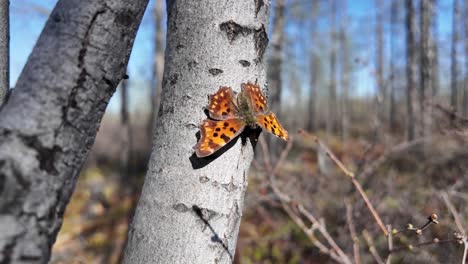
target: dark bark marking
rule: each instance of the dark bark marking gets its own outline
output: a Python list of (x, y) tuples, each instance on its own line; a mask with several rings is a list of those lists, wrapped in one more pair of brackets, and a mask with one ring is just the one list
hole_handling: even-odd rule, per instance
[(262, 23), (262, 25), (259, 30), (255, 30), (254, 35), (255, 48), (257, 53), (257, 57), (255, 61), (258, 63), (261, 62), (269, 41), (264, 25)]
[(224, 72), (220, 69), (215, 68), (211, 68), (210, 70), (209, 68), (209, 73), (213, 75), (214, 76), (216, 76)]
[(131, 10), (124, 10), (124, 11), (117, 13), (114, 21), (118, 24), (122, 25), (124, 27), (129, 27), (133, 22), (135, 15), (136, 14), (132, 14)]
[(264, 2), (264, 0), (254, 0), (255, 2), (255, 16), (256, 18), (258, 14), (261, 8), (261, 7), (265, 5)]
[(198, 66), (198, 62), (194, 60), (192, 61), (191, 61), (187, 64), (189, 67), (190, 68), (194, 68), (194, 67)]
[(56, 144), (51, 148), (44, 147), (40, 141), (36, 136), (30, 136), (20, 135), (21, 140), (23, 141), (25, 145), (37, 151), (36, 157), (39, 162), (39, 166), (40, 170), (48, 172), (50, 174), (55, 175), (59, 174), (54, 164), (57, 156), (62, 152), (62, 148)]
[(180, 213), (184, 213), (190, 210), (186, 205), (182, 203), (178, 203), (178, 204), (173, 205), (173, 209)]
[(237, 39), (240, 34), (245, 37), (246, 36), (252, 34), (254, 39), (256, 54), (257, 52), (257, 57), (254, 62), (258, 63), (261, 62), (267, 46), (268, 44), (268, 37), (264, 25), (257, 29), (240, 25), (231, 20), (220, 24), (220, 30), (225, 32), (230, 43), (231, 44)]
[[(205, 176), (203, 176), (199, 177), (200, 184), (201, 183), (205, 183), (209, 181), (209, 178)], [(0, 190), (1, 192), (1, 188)]]
[(239, 60), (239, 63), (244, 67), (249, 67), (251, 64), (249, 61), (245, 60)]
[(84, 62), (84, 58), (86, 55), (88, 46), (90, 45), (90, 38), (89, 40), (90, 33), (96, 21), (98, 16), (104, 14), (105, 12), (105, 10), (98, 10), (93, 16), (91, 19), (91, 21), (86, 31), (82, 41), (82, 46), (79, 52), (78, 59), (78, 67), (81, 68), (83, 67)]

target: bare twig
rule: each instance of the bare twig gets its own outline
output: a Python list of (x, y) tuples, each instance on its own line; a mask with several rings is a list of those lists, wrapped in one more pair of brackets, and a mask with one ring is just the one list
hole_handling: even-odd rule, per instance
[(453, 239), (440, 240), (436, 238), (431, 241), (427, 241), (412, 245), (412, 244), (405, 246), (393, 248), (391, 252), (389, 253), (395, 253), (403, 251), (411, 251), (415, 248), (418, 248), (435, 244), (452, 243), (457, 242), (457, 240)]
[(391, 255), (393, 248), (393, 238), (392, 227), (391, 225), (387, 225), (388, 234), (387, 238), (388, 246), (388, 252), (389, 252), (387, 257), (386, 264), (391, 264)]
[(457, 228), (461, 234), (457, 236), (458, 242), (459, 242), (463, 243), (464, 247), (464, 251), (461, 264), (465, 264), (466, 263), (468, 252), (468, 240), (466, 231), (463, 226), (461, 217), (457, 211), (455, 207), (451, 202), (450, 200), (447, 192), (442, 192), (441, 194), (444, 201), (454, 218)]
[(461, 218), (454, 206), (451, 202), (450, 200), (447, 192), (442, 192), (441, 195), (447, 207), (450, 211), (453, 216), (457, 228), (462, 235), (465, 236), (467, 235), (466, 231), (463, 226)]
[(349, 199), (345, 199), (344, 204), (345, 202), (346, 212), (346, 216), (349, 229), (353, 243), (353, 252), (354, 260), (355, 264), (360, 264), (361, 262), (360, 254), (359, 249), (359, 241), (354, 222), (352, 214), (353, 208), (351, 203)]
[[(292, 146), (292, 139), (289, 140), (287, 147), (283, 150), (275, 167), (272, 166), (268, 153), (269, 153), (268, 147), (264, 139), (260, 138), (259, 142), (262, 149), (265, 168), (273, 192), (279, 199), (284, 210), (295, 223), (309, 238), (309, 239), (320, 251), (329, 256), (337, 262), (345, 264), (352, 264), (348, 257), (329, 234), (324, 224), (316, 219), (301, 203), (292, 200), (290, 196), (280, 191), (276, 184), (275, 176), (281, 163), (285, 160)], [(330, 246), (330, 249), (316, 237), (314, 233), (317, 229), (322, 235)], [(302, 217), (305, 217), (312, 224), (311, 227), (307, 227)], [(298, 213), (293, 209), (297, 207)], [(257, 162), (254, 166), (259, 166)]]
[[(376, 221), (382, 232), (383, 232), (386, 237), (388, 234), (387, 230), (381, 218), (370, 201), (359, 182), (356, 179), (354, 173), (347, 169), (345, 165), (331, 152), (325, 144), (320, 141), (317, 137), (313, 136), (314, 140), (317, 144), (326, 154), (341, 170), (344, 174), (350, 177), (351, 181), (363, 199), (367, 207)], [(307, 136), (312, 136), (305, 132), (301, 133)]]
[(372, 238), (369, 233), (365, 230), (362, 233), (364, 238), (368, 244), (369, 250), (371, 254), (374, 258), (377, 263), (380, 264), (384, 264), (383, 260), (382, 259), (378, 253), (375, 246)]

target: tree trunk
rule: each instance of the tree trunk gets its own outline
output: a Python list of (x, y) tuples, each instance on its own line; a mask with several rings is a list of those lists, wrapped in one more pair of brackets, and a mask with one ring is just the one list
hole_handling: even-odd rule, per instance
[(439, 69), (439, 65), (438, 38), (438, 7), (437, 0), (432, 0), (433, 2), (433, 13), (432, 24), (433, 40), (432, 44), (434, 45), (432, 47), (433, 51), (432, 80), (433, 93), (432, 95), (433, 99), (437, 97), (439, 93), (440, 87)]
[(6, 99), (7, 94), (9, 89), (9, 42), (10, 38), (9, 33), (9, 0), (0, 0), (0, 109)]
[(93, 142), (101, 119), (107, 104), (117, 85), (123, 76), (137, 29), (147, 3), (145, 0), (130, 1), (90, 1), (61, 0), (57, 3), (18, 80), (15, 90), (0, 114), (0, 228), (0, 263), (46, 263), (50, 256), (51, 247), (61, 226), (64, 210), (72, 194), (78, 175)]
[(420, 24), (421, 32), (421, 64), (420, 68), (421, 74), (421, 86), (420, 107), (421, 111), (420, 116), (422, 123), (420, 132), (420, 136), (430, 135), (432, 127), (431, 121), (432, 119), (432, 95), (433, 91), (432, 82), (433, 78), (432, 75), (434, 71), (433, 68), (433, 60), (434, 56), (433, 51), (433, 39), (431, 29), (434, 6), (433, 0), (421, 0), (421, 7)]
[[(383, 123), (383, 121), (385, 110), (385, 99), (386, 95), (384, 79), (384, 48), (383, 25), (383, 15), (382, 0), (377, 0), (376, 3), (376, 43), (376, 74), (377, 82), (376, 107), (375, 111), (376, 119), (376, 128), (381, 131), (380, 128)], [(378, 132), (377, 135), (381, 135)]]
[(197, 142), (198, 126), (206, 116), (203, 109), (208, 103), (207, 96), (217, 91), (220, 86), (229, 86), (239, 92), (241, 83), (256, 80), (261, 87), (265, 87), (266, 77), (263, 56), (268, 43), (267, 33), (268, 29), (269, 1), (229, 1), (211, 0), (201, 1), (183, 0), (167, 2), (168, 30), (161, 106), (155, 129), (154, 146), (141, 196), (130, 230), (123, 263), (231, 263), (233, 260), (247, 182), (247, 174), (253, 155), (252, 142), (239, 139), (208, 158), (197, 158), (192, 148)]
[[(310, 71), (310, 81), (309, 100), (307, 108), (308, 116), (306, 123), (306, 127), (308, 131), (314, 131), (316, 128), (317, 120), (316, 107), (317, 91), (319, 78), (321, 74), (320, 71), (321, 71), (320, 58), (312, 48), (311, 52)], [(316, 38), (317, 34), (317, 28), (318, 23), (315, 15), (312, 15), (311, 43), (316, 43), (318, 42)], [(313, 9), (319, 10), (320, 4), (317, 0), (312, 6), (311, 14), (315, 14), (317, 12)]]
[(396, 132), (396, 100), (395, 96), (396, 88), (396, 81), (395, 83), (396, 71), (395, 61), (396, 53), (396, 41), (398, 32), (397, 23), (399, 5), (398, 1), (392, 1), (391, 5), (390, 22), (390, 26), (391, 30), (390, 35), (390, 54), (391, 52), (390, 59), (390, 82), (389, 89), (390, 87), (389, 110), (389, 127), (391, 132)]
[(153, 130), (153, 125), (156, 121), (156, 119), (159, 109), (161, 97), (162, 83), (164, 67), (164, 34), (162, 22), (163, 16), (163, 0), (155, 0), (154, 12), (155, 26), (154, 54), (153, 67), (153, 83), (154, 85), (151, 90), (151, 105), (150, 116), (148, 124), (148, 137), (151, 141)]
[(343, 141), (347, 141), (349, 137), (349, 114), (350, 116), (349, 99), (348, 97), (349, 93), (349, 77), (351, 69), (350, 70), (349, 53), (349, 46), (346, 27), (347, 25), (347, 0), (343, 0), (342, 4), (341, 23), (340, 41), (341, 45), (342, 59), (341, 58), (342, 63), (341, 86), (342, 90), (341, 111), (341, 117), (342, 139)]
[(124, 193), (120, 195), (128, 194), (132, 191), (133, 187), (134, 181), (131, 180), (131, 175), (130, 171), (131, 161), (132, 139), (132, 134), (129, 114), (128, 107), (128, 80), (124, 79), (121, 83), (121, 136), (120, 165), (120, 183), (122, 187)]
[(328, 100), (328, 114), (326, 122), (326, 130), (327, 134), (331, 135), (335, 131), (336, 127), (336, 109), (337, 105), (336, 94), (336, 41), (336, 24), (337, 8), (337, 4), (335, 0), (330, 2), (331, 7), (330, 12), (330, 25), (331, 23), (330, 32), (330, 74)]
[(468, 5), (465, 0), (464, 5), (464, 16), (463, 14), (464, 20), (463, 18), (464, 24), (464, 41), (465, 61), (465, 68), (464, 83), (464, 87), (463, 108), (463, 114), (468, 117), (468, 58), (468, 16)]
[(415, 45), (415, 24), (414, 20), (415, 14), (413, 4), (413, 0), (406, 0), (406, 40), (407, 62), (406, 68), (407, 76), (407, 140), (410, 141), (415, 138), (415, 120), (416, 100), (417, 92), (416, 88), (417, 84), (417, 77), (416, 73), (417, 69), (416, 50)]
[(453, 9), (452, 32), (451, 55), (451, 90), (450, 103), (454, 110), (458, 110), (458, 71), (457, 54), (458, 32), (457, 28), (458, 24), (458, 0), (453, 0)]
[[(275, 0), (274, 5), (273, 30), (271, 40), (271, 54), (268, 60), (267, 74), (269, 87), (269, 98), (271, 106), (271, 110), (275, 113), (280, 120), (281, 118), (281, 105), (282, 83), (282, 60), (284, 39), (285, 21), (285, 0)], [(274, 160), (279, 154), (280, 150), (279, 146), (280, 142), (274, 136), (268, 135), (270, 144), (270, 151)]]

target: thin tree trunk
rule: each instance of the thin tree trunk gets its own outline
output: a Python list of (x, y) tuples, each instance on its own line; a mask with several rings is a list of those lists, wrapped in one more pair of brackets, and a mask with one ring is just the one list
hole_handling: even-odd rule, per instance
[(438, 4), (437, 0), (432, 0), (433, 2), (433, 13), (432, 24), (433, 40), (432, 45), (433, 43), (433, 68), (432, 78), (433, 96), (432, 94), (433, 99), (437, 97), (439, 93), (440, 88), (439, 67), (438, 36)]
[(151, 107), (150, 116), (148, 124), (148, 138), (152, 141), (153, 125), (156, 121), (158, 114), (160, 104), (162, 87), (162, 83), (164, 67), (164, 34), (162, 22), (163, 16), (163, 0), (155, 0), (154, 12), (155, 26), (154, 54), (153, 67), (153, 83), (154, 85), (151, 89)]
[(0, 109), (6, 99), (7, 94), (9, 89), (9, 39), (9, 0), (0, 0)]
[(125, 69), (137, 30), (147, 3), (145, 0), (131, 1), (116, 0), (110, 1), (85, 1), (60, 0), (55, 7), (19, 78), (14, 92), (0, 114), (0, 180), (1, 184), (0, 215), (0, 263), (45, 263), (49, 260), (51, 247), (61, 226), (64, 210), (72, 194), (78, 175), (93, 142), (101, 119), (107, 104), (117, 85), (125, 73)]
[(421, 7), (420, 24), (421, 32), (421, 64), (420, 68), (421, 74), (421, 90), (420, 103), (422, 126), (421, 125), (420, 135), (423, 136), (430, 135), (432, 127), (431, 121), (432, 119), (432, 95), (433, 91), (432, 82), (433, 78), (432, 75), (434, 71), (433, 68), (433, 60), (434, 56), (433, 51), (433, 39), (431, 30), (434, 5), (433, 0), (421, 0)]
[(464, 20), (463, 18), (464, 24), (464, 41), (465, 61), (465, 68), (464, 83), (464, 87), (463, 108), (463, 114), (468, 117), (468, 58), (468, 16), (468, 4), (465, 0), (464, 5), (464, 16), (463, 14)]
[(208, 158), (196, 158), (192, 146), (197, 143), (198, 126), (206, 116), (203, 109), (208, 103), (207, 96), (217, 91), (220, 86), (229, 86), (238, 92), (242, 82), (257, 82), (261, 87), (265, 87), (266, 79), (264, 53), (268, 42), (267, 33), (268, 29), (269, 1), (262, 1), (258, 6), (252, 1), (229, 1), (209, 0), (201, 1), (183, 0), (175, 1), (167, 1), (168, 28), (163, 87), (160, 115), (156, 124), (153, 150), (143, 189), (129, 233), (129, 238), (123, 263), (231, 263), (233, 260), (247, 182), (247, 172), (253, 156), (252, 141), (239, 139)]
[(412, 0), (406, 0), (406, 40), (407, 62), (406, 68), (407, 76), (407, 140), (410, 141), (415, 138), (415, 120), (416, 100), (417, 92), (416, 88), (417, 84), (417, 74), (416, 76), (417, 69), (417, 65), (415, 45), (415, 34), (414, 9)]
[(342, 63), (341, 86), (342, 90), (341, 115), (342, 141), (347, 141), (349, 137), (349, 114), (350, 116), (349, 99), (348, 97), (349, 93), (349, 77), (350, 73), (349, 52), (347, 33), (346, 24), (347, 26), (347, 0), (342, 0), (341, 27), (340, 38), (342, 57)]
[(124, 194), (130, 194), (133, 188), (134, 183), (131, 178), (130, 168), (131, 164), (132, 137), (130, 118), (128, 108), (129, 103), (128, 92), (128, 80), (124, 79), (121, 83), (121, 134), (120, 169), (120, 183), (123, 188)]
[[(282, 58), (284, 42), (285, 18), (285, 0), (275, 0), (274, 5), (273, 30), (271, 40), (271, 54), (268, 60), (268, 65), (267, 69), (269, 89), (269, 97), (272, 111), (281, 119), (281, 105), (282, 83)], [(280, 153), (279, 147), (280, 142), (273, 136), (269, 136), (270, 148), (273, 160)]]
[(399, 1), (392, 1), (391, 5), (390, 22), (390, 26), (391, 30), (390, 35), (390, 43), (391, 47), (390, 50), (391, 54), (390, 59), (390, 83), (389, 118), (389, 127), (391, 132), (396, 132), (396, 100), (395, 96), (396, 88), (396, 81), (395, 83), (396, 71), (395, 61), (396, 53), (396, 41), (398, 32), (397, 25), (397, 19), (399, 7)]
[[(313, 48), (311, 52), (310, 71), (310, 81), (309, 100), (307, 110), (308, 114), (308, 118), (306, 122), (306, 126), (307, 130), (312, 131), (316, 130), (317, 118), (316, 111), (317, 93), (318, 83), (321, 69), (320, 68), (320, 57), (316, 54)], [(312, 15), (311, 43), (317, 43), (316, 35), (317, 37), (317, 23), (315, 15)], [(320, 8), (319, 4), (321, 4), (317, 1), (312, 5), (313, 9), (318, 9)], [(311, 10), (311, 14), (315, 12), (315, 10)]]
[(458, 32), (457, 28), (458, 24), (458, 0), (453, 0), (453, 9), (452, 32), (451, 55), (451, 90), (450, 103), (454, 110), (458, 110), (458, 71), (457, 54)]
[(337, 105), (336, 94), (336, 36), (336, 24), (337, 8), (337, 4), (335, 0), (330, 2), (331, 7), (330, 14), (330, 25), (331, 23), (330, 32), (330, 74), (328, 100), (328, 114), (326, 122), (326, 132), (330, 135), (335, 131), (336, 127), (336, 109)]
[[(382, 0), (377, 0), (376, 3), (376, 43), (376, 72), (377, 84), (376, 107), (376, 113), (375, 111), (376, 119), (376, 126), (378, 130), (383, 123), (383, 119), (385, 111), (385, 101), (386, 95), (384, 79), (384, 48), (383, 25), (383, 19)], [(377, 133), (378, 136), (381, 133)]]

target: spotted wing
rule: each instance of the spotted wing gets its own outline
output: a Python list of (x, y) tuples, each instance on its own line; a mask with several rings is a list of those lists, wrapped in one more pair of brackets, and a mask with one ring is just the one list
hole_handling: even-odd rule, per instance
[(267, 112), (268, 111), (267, 100), (264, 95), (263, 95), (259, 86), (255, 84), (249, 82), (247, 83), (242, 84), (242, 91), (246, 97), (250, 99), (251, 105), (254, 112), (263, 114)]
[(209, 97), (209, 103), (208, 107), (209, 115), (212, 119), (219, 120), (223, 120), (227, 119), (236, 118), (236, 107), (234, 104), (234, 93), (230, 87), (220, 87), (218, 91), (214, 94)]
[(259, 125), (265, 130), (275, 135), (276, 136), (285, 140), (289, 140), (288, 132), (283, 128), (277, 119), (274, 113), (269, 113), (271, 114), (265, 115), (261, 114), (257, 115), (257, 124)]
[(200, 128), (201, 133), (201, 137), (198, 143), (194, 147), (197, 157), (205, 157), (210, 155), (225, 145), (241, 133), (245, 127), (245, 123), (239, 119), (231, 119), (220, 121), (205, 119)]

